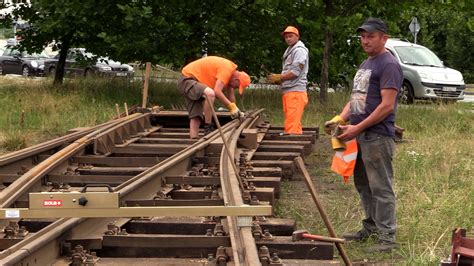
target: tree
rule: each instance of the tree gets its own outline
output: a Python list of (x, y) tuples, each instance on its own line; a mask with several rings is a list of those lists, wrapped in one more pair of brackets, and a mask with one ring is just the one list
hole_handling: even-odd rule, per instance
[[(365, 55), (357, 44), (355, 29), (369, 16), (381, 17), (388, 23), (392, 37), (404, 33), (415, 10), (423, 11), (419, 21), (430, 26), (422, 29), (420, 41), (436, 40), (431, 47), (456, 68), (472, 69), (467, 60), (460, 60), (460, 53), (471, 54), (474, 23), (468, 1), (436, 1), (432, 7), (424, 1), (328, 0), (225, 0), (180, 1), (112, 0), (98, 1), (86, 0), (82, 1), (36, 0), (30, 5), (16, 10), (12, 17), (21, 17), (31, 24), (30, 28), (20, 33), (22, 38), (21, 47), (30, 51), (39, 51), (51, 42), (60, 52), (60, 66), (64, 65), (67, 49), (71, 47), (84, 47), (90, 52), (125, 62), (135, 61), (168, 64), (178, 68), (190, 61), (200, 57), (204, 53), (226, 57), (236, 62), (243, 69), (256, 77), (266, 74), (259, 68), (262, 64), (276, 72), (281, 69), (281, 56), (286, 46), (279, 33), (287, 26), (292, 25), (299, 27), (303, 41), (310, 50), (310, 71), (308, 77), (311, 82), (319, 82), (321, 87), (321, 101), (326, 102), (328, 86), (343, 82), (352, 76)], [(462, 42), (455, 42), (454, 32), (442, 27), (457, 28), (462, 34)], [(62, 82), (63, 72), (58, 68), (55, 79), (56, 85)], [(432, 12), (440, 14), (439, 18), (433, 18)]]

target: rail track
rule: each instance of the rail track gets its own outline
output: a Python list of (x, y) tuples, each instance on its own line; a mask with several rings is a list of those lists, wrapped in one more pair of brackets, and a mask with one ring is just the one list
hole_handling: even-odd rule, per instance
[[(295, 220), (265, 215), (250, 215), (253, 210), (274, 204), (279, 195), (282, 179), (291, 179), (295, 170), (294, 158), (310, 153), (318, 134), (317, 128), (306, 128), (303, 135), (281, 135), (281, 128), (273, 127), (264, 119), (263, 110), (250, 111), (243, 121), (233, 120), (224, 112), (218, 114), (225, 140), (230, 153), (226, 152), (224, 142), (218, 130), (194, 140), (189, 139), (186, 111), (167, 111), (136, 113), (90, 128), (78, 129), (67, 135), (23, 150), (0, 156), (0, 201), (1, 215), (6, 218), (0, 220), (3, 230), (0, 234), (0, 265), (6, 265), (330, 265), (339, 263), (333, 260), (334, 248), (333, 243), (293, 239), (292, 234), (297, 229)], [(130, 212), (130, 216), (118, 216), (108, 200), (116, 196), (119, 208)], [(69, 208), (70, 203), (64, 195), (73, 197), (73, 208)], [(235, 215), (240, 211), (248, 215)]]

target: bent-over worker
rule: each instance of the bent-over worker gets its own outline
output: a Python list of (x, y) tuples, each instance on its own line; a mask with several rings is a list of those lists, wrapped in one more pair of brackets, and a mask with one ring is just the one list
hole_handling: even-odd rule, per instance
[(248, 74), (242, 71), (237, 71), (237, 65), (228, 59), (216, 56), (208, 56), (192, 62), (185, 66), (182, 71), (182, 75), (178, 81), (178, 89), (185, 98), (190, 121), (190, 138), (194, 139), (198, 138), (201, 121), (206, 122), (204, 127), (207, 132), (214, 130), (214, 126), (212, 123), (212, 110), (205, 98), (209, 99), (212, 105), (216, 97), (224, 106), (228, 107), (232, 119), (244, 116), (235, 103), (235, 98), (234, 89), (238, 88), (241, 95), (244, 89), (250, 84), (250, 78)]

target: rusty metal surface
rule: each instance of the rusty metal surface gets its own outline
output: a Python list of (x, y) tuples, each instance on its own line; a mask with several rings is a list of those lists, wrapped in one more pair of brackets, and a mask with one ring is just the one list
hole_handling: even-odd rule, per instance
[[(77, 191), (87, 184), (107, 184), (120, 194), (120, 201), (123, 206), (225, 206), (246, 204), (253, 205), (273, 203), (279, 195), (281, 178), (290, 178), (294, 170), (293, 158), (309, 152), (317, 136), (317, 128), (306, 129), (304, 134), (296, 137), (281, 135), (281, 128), (272, 127), (255, 112), (242, 123), (231, 120), (226, 112), (218, 112), (219, 120), (224, 124), (223, 131), (230, 144), (233, 156), (229, 159), (224, 150), (224, 144), (217, 131), (196, 140), (189, 140), (186, 112), (162, 111), (147, 115), (140, 115), (128, 124), (109, 123), (107, 129), (88, 140), (86, 145), (63, 157), (62, 162), (44, 172), (26, 189), (8, 202), (16, 206), (28, 206), (28, 201), (24, 194), (30, 191)], [(255, 217), (250, 222), (230, 217), (168, 217), (159, 216), (138, 218), (48, 219), (40, 220), (24, 219), (18, 224), (30, 229), (28, 241), (7, 240), (0, 243), (4, 249), (0, 254), (0, 264), (22, 263), (31, 265), (35, 263), (52, 264), (62, 261), (69, 263), (76, 256), (98, 262), (101, 266), (105, 261), (100, 255), (129, 257), (140, 256), (158, 259), (160, 265), (165, 265), (166, 257), (203, 256), (205, 262), (215, 266), (215, 261), (226, 261), (225, 265), (255, 265), (266, 259), (303, 265), (323, 264), (322, 257), (312, 256), (313, 260), (305, 260), (310, 249), (328, 249), (324, 258), (328, 258), (332, 248), (300, 242), (288, 243), (288, 237), (296, 228), (295, 220), (266, 217)], [(41, 152), (22, 153), (24, 166), (17, 163), (0, 168), (0, 176), (7, 188), (20, 186), (22, 176), (36, 166), (48, 162), (61, 146), (56, 143), (52, 149), (41, 148)], [(283, 241), (257, 242), (250, 224), (258, 224), (263, 232), (271, 232), (276, 240), (281, 235)], [(218, 246), (218, 238), (227, 239), (223, 247)], [(166, 247), (168, 237), (175, 247)], [(196, 248), (198, 244), (208, 245), (208, 248)], [(246, 141), (238, 140), (243, 136), (248, 137)], [(99, 254), (92, 254), (90, 249), (96, 250)], [(64, 254), (73, 257), (62, 257), (58, 254)]]

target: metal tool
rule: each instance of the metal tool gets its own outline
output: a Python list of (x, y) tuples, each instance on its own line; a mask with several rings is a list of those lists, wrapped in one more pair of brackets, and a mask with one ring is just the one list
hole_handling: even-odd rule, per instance
[[(206, 97), (205, 98), (210, 107), (214, 120), (219, 131), (226, 151), (229, 158), (233, 158), (229, 149), (229, 147), (226, 140), (218, 119), (213, 105), (210, 100)], [(239, 173), (238, 169), (233, 160), (230, 160), (234, 171), (236, 174)], [(239, 183), (239, 186), (242, 191), (244, 191), (244, 186), (242, 180), (239, 178), (237, 178)], [(242, 122), (243, 120), (245, 115), (242, 117), (239, 116), (239, 121)]]
[(307, 239), (321, 241), (325, 242), (338, 243), (345, 243), (345, 240), (340, 238), (327, 237), (318, 235), (308, 234), (310, 233), (306, 230), (297, 230), (299, 231), (294, 231), (292, 235), (292, 240), (293, 242), (298, 241), (303, 239)]
[[(332, 225), (320, 200), (318, 195), (307, 170), (301, 157), (296, 157), (295, 161), (298, 167), (301, 171), (304, 177), (304, 180), (320, 214), (322, 219), (326, 226), (328, 230), (331, 237), (337, 237)], [(335, 242), (335, 244), (343, 260), (346, 265), (352, 265), (352, 263), (348, 257), (341, 243)]]
[(131, 207), (119, 207), (119, 193), (108, 190), (107, 192), (51, 192), (29, 193), (29, 208), (8, 208), (0, 209), (0, 219), (7, 219), (32, 218), (80, 218), (103, 217), (138, 217), (161, 216), (171, 216), (175, 217), (182, 216), (266, 216), (272, 214), (272, 206), (268, 205), (250, 206), (246, 205), (238, 206), (153, 206)]

